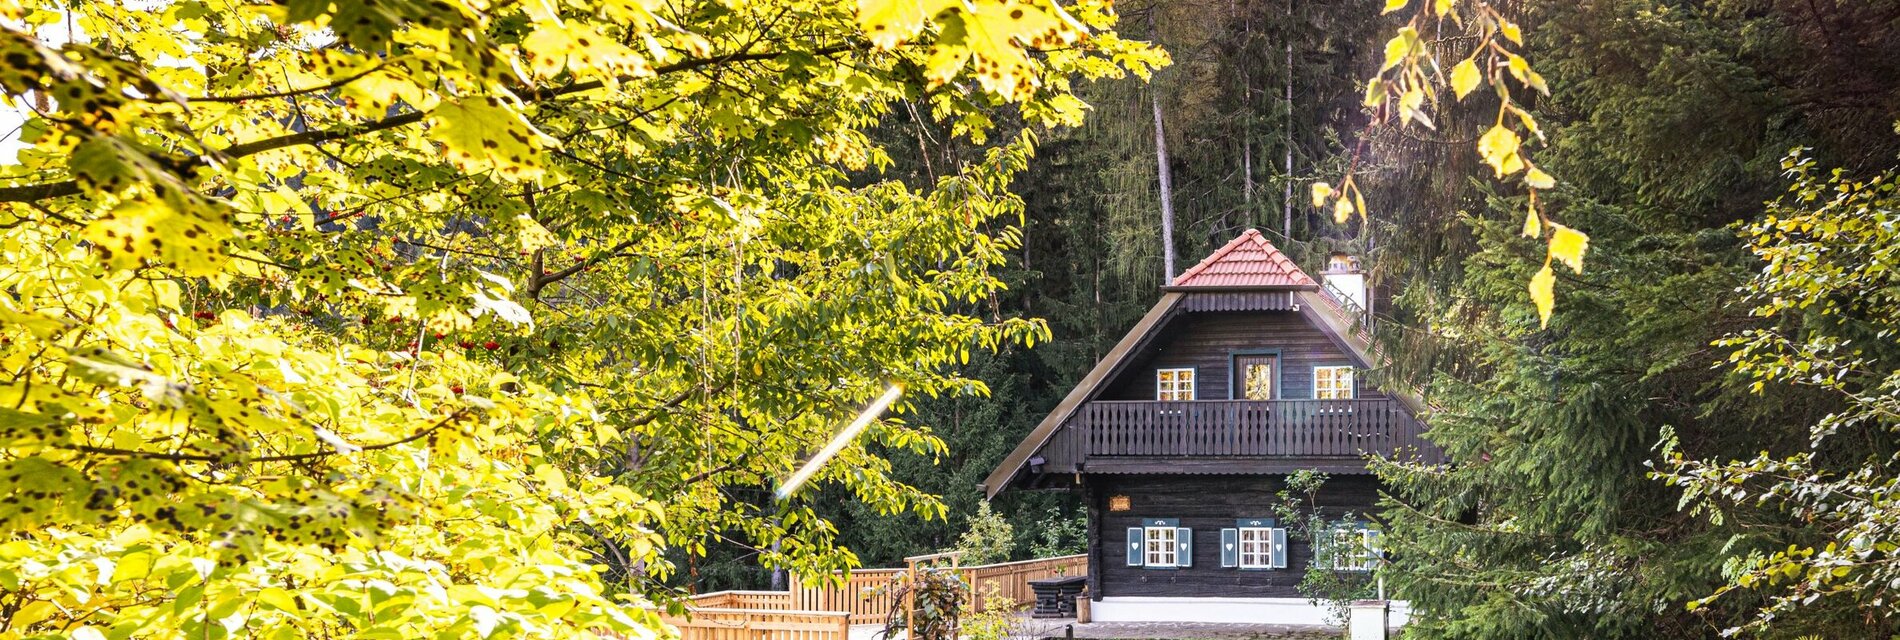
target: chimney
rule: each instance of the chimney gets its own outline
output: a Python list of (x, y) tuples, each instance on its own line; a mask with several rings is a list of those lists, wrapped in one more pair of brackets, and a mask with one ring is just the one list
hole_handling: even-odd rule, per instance
[(1344, 252), (1334, 252), (1329, 255), (1325, 270), (1321, 273), (1323, 285), (1327, 292), (1349, 310), (1359, 314), (1366, 314), (1370, 313), (1366, 275), (1362, 268), (1358, 259)]

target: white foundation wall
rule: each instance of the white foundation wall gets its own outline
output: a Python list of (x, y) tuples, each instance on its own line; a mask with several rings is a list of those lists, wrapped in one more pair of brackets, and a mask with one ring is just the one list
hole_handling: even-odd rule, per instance
[[(1328, 610), (1304, 598), (1214, 598), (1125, 596), (1121, 597), (1106, 597), (1091, 603), (1091, 619), (1095, 622), (1189, 622), (1343, 626), (1343, 620), (1330, 619)], [(1409, 605), (1402, 601), (1392, 601), (1388, 623), (1395, 628), (1409, 623)]]

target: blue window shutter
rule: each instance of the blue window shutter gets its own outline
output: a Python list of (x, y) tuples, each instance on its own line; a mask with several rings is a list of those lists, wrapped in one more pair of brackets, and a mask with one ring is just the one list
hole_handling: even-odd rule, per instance
[(1143, 566), (1143, 529), (1139, 527), (1132, 527), (1127, 529), (1128, 537), (1127, 566)]
[(1226, 568), (1234, 568), (1238, 566), (1238, 528), (1222, 528), (1220, 537), (1221, 545), (1221, 567)]
[(1192, 529), (1186, 528), (1177, 528), (1177, 558), (1176, 567), (1191, 567), (1193, 550), (1192, 537)]
[(1270, 552), (1271, 556), (1270, 560), (1272, 568), (1287, 568), (1287, 533), (1285, 528), (1274, 528), (1270, 530), (1271, 544)]

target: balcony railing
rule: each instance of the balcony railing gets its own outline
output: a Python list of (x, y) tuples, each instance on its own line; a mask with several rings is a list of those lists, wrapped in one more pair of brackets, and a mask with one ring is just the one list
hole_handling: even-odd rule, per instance
[(1435, 446), (1421, 437), (1424, 428), (1397, 401), (1387, 398), (1341, 400), (1102, 401), (1085, 403), (1069, 420), (1065, 434), (1048, 452), (1055, 468), (1067, 470), (1070, 463), (1085, 463), (1088, 459), (1124, 457), (1359, 458), (1367, 454), (1390, 456), (1397, 454), (1433, 461), (1440, 457)]

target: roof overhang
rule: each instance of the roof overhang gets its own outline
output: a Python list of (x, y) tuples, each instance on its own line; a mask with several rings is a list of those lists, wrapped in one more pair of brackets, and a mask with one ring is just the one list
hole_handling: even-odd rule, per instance
[(1129, 360), (1128, 355), (1150, 341), (1158, 330), (1179, 306), (1186, 294), (1179, 292), (1166, 292), (1162, 297), (1111, 350), (1100, 359), (1091, 370), (997, 467), (982, 483), (987, 497), (994, 498), (1020, 474), (1028, 461), (1087, 400), (1095, 396)]

